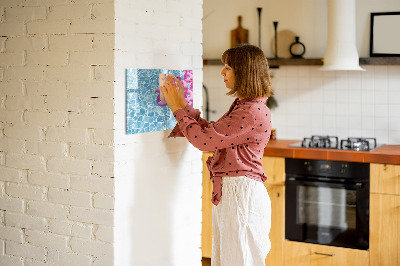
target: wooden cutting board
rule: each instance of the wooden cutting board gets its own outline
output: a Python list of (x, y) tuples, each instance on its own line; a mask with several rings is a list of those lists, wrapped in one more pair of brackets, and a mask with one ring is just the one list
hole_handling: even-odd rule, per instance
[(248, 43), (249, 37), (249, 31), (241, 26), (242, 18), (241, 16), (238, 16), (238, 27), (236, 28), (237, 29), (231, 30), (231, 48), (235, 47), (239, 44), (241, 44)]

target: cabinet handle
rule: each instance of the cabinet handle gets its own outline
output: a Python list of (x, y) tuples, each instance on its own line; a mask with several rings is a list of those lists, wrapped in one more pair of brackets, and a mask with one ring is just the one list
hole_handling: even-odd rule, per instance
[(318, 255), (331, 256), (335, 256), (335, 254), (330, 254), (324, 253), (314, 252), (314, 254)]

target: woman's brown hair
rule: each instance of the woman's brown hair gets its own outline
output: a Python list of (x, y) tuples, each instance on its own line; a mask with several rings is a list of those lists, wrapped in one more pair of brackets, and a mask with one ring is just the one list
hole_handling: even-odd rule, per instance
[(252, 99), (262, 97), (268, 97), (273, 95), (269, 70), (268, 62), (262, 50), (255, 46), (251, 45), (241, 45), (225, 51), (222, 56), (222, 62), (233, 69), (235, 77), (235, 83), (234, 88), (229, 91), (226, 95), (233, 95), (240, 98), (250, 98)]

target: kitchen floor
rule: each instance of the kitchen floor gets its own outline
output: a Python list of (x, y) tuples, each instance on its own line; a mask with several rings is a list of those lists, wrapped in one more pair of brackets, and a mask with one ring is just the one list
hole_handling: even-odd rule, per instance
[(211, 266), (211, 259), (209, 258), (204, 258), (203, 256), (202, 261), (202, 266)]

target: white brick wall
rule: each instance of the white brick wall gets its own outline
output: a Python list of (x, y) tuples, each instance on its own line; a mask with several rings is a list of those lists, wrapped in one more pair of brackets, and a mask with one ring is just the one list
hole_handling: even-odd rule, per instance
[[(201, 152), (190, 146), (185, 139), (167, 139), (169, 131), (163, 131), (131, 135), (125, 135), (125, 68), (147, 68), (192, 69), (194, 74), (195, 108), (201, 107), (202, 57), (202, 0), (180, 0), (176, 1), (164, 0), (151, 1), (143, 0), (135, 1), (117, 0), (115, 12), (116, 16), (115, 91), (115, 116), (114, 120), (115, 134), (115, 160), (114, 171), (116, 184), (115, 191), (115, 233), (114, 237), (115, 249), (114, 265), (201, 265), (201, 185), (202, 175)], [(99, 227), (95, 234), (102, 232)], [(112, 236), (108, 232), (106, 240)]]
[(193, 69), (195, 78), (194, 83), (195, 107), (201, 107), (202, 57), (202, 0), (179, 1), (165, 0), (150, 1), (106, 0), (1, 0), (0, 5), (0, 124), (0, 265), (118, 265), (201, 265), (200, 243), (201, 205), (201, 153), (192, 147), (183, 139), (167, 139), (168, 132), (163, 131), (137, 135), (125, 135), (125, 67), (148, 68)]
[(114, 177), (113, 171), (114, 153), (113, 147), (114, 79), (114, 0), (84, 0), (80, 1), (64, 0), (1, 0), (0, 5), (0, 113), (0, 265), (112, 265), (113, 255)]

